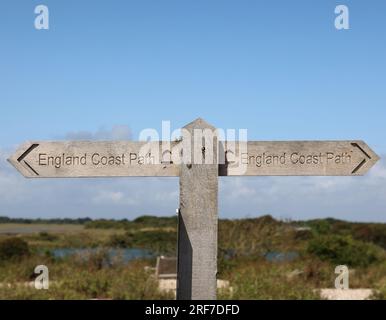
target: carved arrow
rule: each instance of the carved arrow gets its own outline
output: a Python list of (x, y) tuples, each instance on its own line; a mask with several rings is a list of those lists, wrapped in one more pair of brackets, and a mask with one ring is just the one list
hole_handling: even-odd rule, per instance
[[(181, 148), (181, 142), (153, 142), (113, 141), (65, 141), (61, 142), (29, 142), (20, 147), (8, 161), (25, 176), (30, 178), (91, 177), (148, 176), (180, 176), (181, 162), (179, 155)], [(362, 141), (250, 141), (243, 144), (238, 142), (222, 142), (219, 146), (221, 153), (219, 161), (219, 176), (355, 176), (364, 175), (380, 158)], [(205, 154), (211, 150), (205, 147), (204, 161), (208, 158)], [(222, 158), (226, 158), (226, 164), (221, 163)], [(161, 157), (152, 157), (158, 153)]]

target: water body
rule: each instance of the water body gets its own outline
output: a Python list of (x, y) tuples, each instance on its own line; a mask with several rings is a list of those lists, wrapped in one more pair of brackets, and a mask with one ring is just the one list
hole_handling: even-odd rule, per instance
[[(117, 258), (121, 259), (121, 261), (126, 263), (133, 260), (138, 259), (150, 258), (154, 258), (156, 255), (148, 250), (143, 249), (133, 248), (122, 249), (108, 248), (107, 252), (109, 260), (112, 261)], [(90, 248), (58, 248), (49, 251), (56, 258), (65, 258), (76, 255), (82, 257), (87, 257), (91, 254), (94, 254), (100, 252), (100, 249), (94, 248), (96, 249)]]
[[(283, 252), (275, 251), (271, 251), (261, 255), (266, 259), (266, 261), (274, 263), (286, 262), (290, 262), (299, 258), (299, 253), (295, 251)], [(230, 249), (225, 252), (225, 259), (229, 260), (235, 258), (237, 253), (235, 249)]]
[[(147, 259), (156, 257), (156, 255), (150, 251), (145, 249), (131, 248), (123, 249), (107, 248), (108, 260), (113, 261), (117, 258), (121, 259), (122, 262), (126, 263), (136, 259)], [(101, 250), (96, 248), (58, 248), (50, 251), (52, 255), (56, 258), (65, 258), (76, 255), (80, 257), (84, 257), (86, 258), (92, 254), (98, 253)], [(290, 262), (299, 258), (299, 253), (295, 251), (283, 252), (272, 251), (265, 254), (264, 257), (267, 261), (275, 263), (286, 262)], [(231, 257), (228, 253), (226, 256), (227, 259), (231, 259)]]
[(270, 262), (290, 262), (299, 258), (299, 253), (294, 251), (292, 252), (279, 252), (271, 251), (273, 252), (269, 252), (264, 255), (265, 259)]

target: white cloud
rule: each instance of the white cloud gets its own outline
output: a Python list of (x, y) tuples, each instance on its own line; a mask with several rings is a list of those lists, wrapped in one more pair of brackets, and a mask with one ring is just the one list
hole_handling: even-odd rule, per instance
[(386, 168), (385, 161), (381, 160), (381, 162), (374, 167), (369, 173), (370, 177), (375, 178), (382, 179), (386, 180)]
[(233, 178), (229, 177), (221, 179), (221, 199), (220, 204), (222, 215), (237, 217), (271, 214), (277, 217), (290, 217), (294, 219), (305, 219), (330, 216), (343, 219), (362, 221), (381, 221), (386, 222), (386, 160), (381, 160), (366, 176), (362, 177), (253, 177)]
[(226, 191), (231, 199), (236, 200), (241, 198), (256, 197), (257, 195), (257, 190), (254, 188), (252, 188), (243, 182), (243, 178), (236, 177), (238, 178), (231, 178), (232, 180), (227, 183), (226, 186)]
[(76, 131), (67, 133), (64, 138), (66, 140), (132, 140), (132, 133), (130, 128), (126, 125), (115, 125), (111, 129), (101, 128), (95, 132), (85, 131)]
[(111, 205), (133, 205), (138, 204), (136, 200), (130, 195), (125, 195), (122, 191), (100, 190), (92, 199), (92, 203), (100, 205), (100, 204)]

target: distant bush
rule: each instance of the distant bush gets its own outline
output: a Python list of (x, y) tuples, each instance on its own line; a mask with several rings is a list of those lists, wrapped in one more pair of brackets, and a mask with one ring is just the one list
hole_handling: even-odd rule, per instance
[(351, 235), (354, 239), (363, 241), (367, 242), (371, 242), (385, 249), (386, 249), (386, 224), (380, 223), (356, 223), (350, 222), (329, 218), (325, 219), (321, 219), (304, 222), (300, 222), (302, 226), (310, 227), (315, 235), (323, 235), (332, 234), (344, 236)]
[(89, 271), (94, 271), (101, 270), (105, 268), (111, 267), (112, 263), (109, 253), (108, 249), (104, 248), (99, 248), (96, 250), (88, 251), (79, 255), (76, 255), (75, 260), (79, 265), (87, 267), (88, 272)]
[(9, 238), (0, 242), (0, 261), (6, 261), (8, 260), (20, 258), (29, 255), (30, 252), (29, 247), (27, 242), (19, 238)]
[(301, 229), (299, 230), (295, 230), (294, 238), (297, 240), (302, 240), (304, 241), (309, 240), (313, 238), (313, 234), (312, 230), (305, 229)]
[(355, 227), (353, 231), (353, 237), (357, 239), (369, 242), (372, 242), (385, 249), (386, 249), (386, 226), (381, 224), (360, 224)]
[(120, 234), (112, 235), (110, 239), (107, 244), (107, 246), (117, 247), (122, 248), (146, 248), (158, 253), (163, 254), (175, 253), (177, 241), (177, 232), (167, 231), (141, 231), (139, 232), (127, 232), (124, 234)]
[(125, 229), (129, 227), (131, 223), (127, 220), (113, 220), (102, 219), (98, 220), (90, 221), (85, 224), (85, 228), (88, 229)]
[(39, 239), (45, 241), (53, 241), (57, 240), (58, 237), (57, 236), (44, 231), (43, 231), (39, 233)]
[(35, 219), (15, 218), (11, 218), (3, 216), (0, 216), (0, 222), (1, 224), (10, 223), (31, 224), (84, 224), (92, 220), (89, 218), (81, 218), (73, 219), (69, 218), (59, 219), (39, 219), (41, 218)]
[(327, 234), (331, 232), (331, 225), (330, 221), (326, 219), (327, 220), (316, 220), (311, 223), (311, 227), (314, 232), (319, 235), (322, 235)]
[(384, 253), (382, 249), (370, 243), (365, 243), (361, 241), (355, 240), (350, 236), (332, 235), (320, 236), (310, 240), (307, 250), (308, 252), (317, 256), (322, 260), (327, 260), (337, 265), (347, 265), (350, 267), (366, 267), (381, 260)]
[(132, 221), (134, 222), (133, 223), (140, 225), (144, 227), (176, 227), (177, 225), (177, 218), (176, 216), (168, 217), (146, 216), (141, 216)]
[(289, 244), (293, 237), (291, 232), (286, 232), (291, 229), (284, 222), (278, 221), (270, 216), (263, 216), (259, 218), (255, 218), (235, 220), (220, 220), (218, 226), (218, 238), (220, 250), (227, 250), (232, 249), (236, 256), (253, 255), (259, 255), (264, 254), (269, 251), (273, 251), (277, 248)]
[(141, 216), (131, 221), (126, 219), (120, 220), (114, 220), (102, 219), (98, 220), (90, 221), (85, 224), (85, 227), (89, 229), (123, 229), (130, 230), (128, 229), (151, 228), (159, 228), (170, 227), (175, 228), (177, 225), (177, 217), (168, 217), (146, 216)]

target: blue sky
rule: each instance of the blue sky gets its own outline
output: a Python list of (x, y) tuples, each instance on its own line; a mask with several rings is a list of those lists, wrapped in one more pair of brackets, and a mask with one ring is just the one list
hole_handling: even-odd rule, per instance
[[(172, 213), (178, 203), (177, 181), (148, 180), (92, 181), (25, 181), (14, 173), (5, 160), (18, 143), (31, 139), (46, 140), (76, 136), (114, 137), (115, 127), (126, 128), (124, 135), (136, 139), (141, 130), (148, 127), (160, 129), (162, 120), (171, 120), (173, 128), (179, 128), (199, 116), (222, 128), (247, 128), (249, 139), (259, 140), (336, 139), (363, 139), (380, 155), (386, 154), (386, 37), (386, 2), (382, 0), (308, 1), (209, 0), (64, 1), (44, 0), (38, 1), (15, 0), (2, 3), (0, 23), (0, 189), (4, 191), (0, 199), (0, 214), (19, 216), (81, 216), (85, 215), (126, 217), (130, 211), (130, 217), (143, 213), (165, 214)], [(270, 214), (304, 218), (329, 215), (358, 220), (386, 220), (385, 165), (381, 162), (375, 170), (378, 175), (350, 180), (343, 178), (337, 181), (353, 181), (343, 187), (334, 179), (292, 178), (285, 180), (252, 178), (224, 182), (222, 199), (230, 199), (225, 193), (234, 194), (234, 187), (253, 196), (267, 180), (273, 187), (284, 184), (289, 189), (278, 188), (265, 203), (244, 200), (240, 195), (221, 209), (226, 216)], [(327, 199), (307, 194), (309, 184), (318, 187), (326, 181), (335, 181), (352, 200), (354, 189), (360, 195), (369, 193), (369, 197), (359, 202), (342, 202), (336, 194), (327, 196), (329, 206), (320, 209), (318, 203)], [(34, 7), (39, 4), (47, 5), (50, 12), (50, 29), (37, 31), (34, 27)], [(347, 5), (350, 13), (350, 30), (335, 30), (335, 7), (338, 3)], [(171, 201), (149, 201), (146, 193), (137, 194), (140, 185), (149, 188), (150, 181), (153, 189), (167, 192), (158, 196)], [(102, 188), (113, 200), (124, 199), (119, 208), (108, 202), (91, 204)], [(40, 199), (30, 190), (38, 186), (49, 193), (55, 187), (56, 202)], [(291, 189), (305, 185), (303, 197), (289, 196)], [(77, 202), (67, 187), (86, 198), (83, 205)], [(361, 189), (365, 180), (375, 188)], [(12, 196), (8, 194), (11, 184), (15, 188)]]

